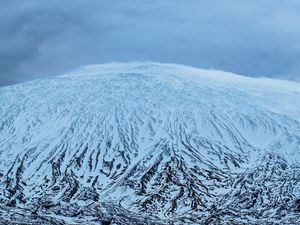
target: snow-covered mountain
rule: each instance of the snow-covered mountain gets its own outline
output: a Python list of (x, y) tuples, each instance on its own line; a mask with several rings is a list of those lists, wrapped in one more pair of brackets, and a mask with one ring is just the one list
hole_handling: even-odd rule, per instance
[(21, 223), (26, 224), (191, 224), (300, 224), (300, 83), (260, 78), (256, 79), (218, 71), (203, 70), (179, 65), (148, 63), (110, 64), (88, 66), (72, 73), (57, 77), (29, 82), (0, 89), (0, 223), (5, 224)]

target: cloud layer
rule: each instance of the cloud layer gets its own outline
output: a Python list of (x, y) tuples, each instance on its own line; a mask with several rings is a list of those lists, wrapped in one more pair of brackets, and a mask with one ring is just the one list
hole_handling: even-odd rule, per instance
[(278, 77), (297, 80), (300, 76), (300, 28), (298, 24), (300, 20), (300, 2), (296, 0), (244, 0), (228, 0), (224, 1), (216, 0), (130, 0), (126, 1), (112, 0), (50, 0), (46, 1), (34, 0), (0, 0), (0, 86), (11, 84), (39, 77), (60, 74), (87, 64), (123, 61), (147, 60), (185, 64), (205, 68), (213, 68), (251, 76), (261, 76)]

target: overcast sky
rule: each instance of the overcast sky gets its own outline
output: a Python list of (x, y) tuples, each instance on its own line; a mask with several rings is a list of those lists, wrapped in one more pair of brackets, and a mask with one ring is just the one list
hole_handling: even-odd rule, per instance
[(300, 0), (144, 0), (0, 0), (0, 86), (8, 85), (31, 79), (64, 73), (88, 64), (145, 60), (185, 64), (203, 68), (211, 68), (228, 71), (251, 76), (260, 76), (277, 77), (296, 80), (300, 78)]

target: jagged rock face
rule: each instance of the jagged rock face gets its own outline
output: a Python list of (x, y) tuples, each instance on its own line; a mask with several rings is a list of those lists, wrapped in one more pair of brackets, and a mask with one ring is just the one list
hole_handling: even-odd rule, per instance
[(300, 223), (300, 85), (292, 82), (248, 78), (222, 72), (208, 71), (170, 64), (135, 63), (91, 66), (67, 75), (49, 79), (35, 81), (0, 89), (0, 210), (2, 223), (45, 224), (79, 224), (87, 222), (91, 224), (188, 224), (295, 224)]

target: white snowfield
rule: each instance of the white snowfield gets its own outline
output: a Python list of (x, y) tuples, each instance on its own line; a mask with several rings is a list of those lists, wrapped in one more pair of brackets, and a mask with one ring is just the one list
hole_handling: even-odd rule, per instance
[[(32, 208), (36, 202), (50, 201), (54, 208), (62, 205), (75, 204), (82, 207), (99, 202), (110, 202), (131, 212), (146, 215), (157, 215), (159, 220), (177, 223), (205, 223), (217, 224), (235, 222), (250, 224), (269, 222), (296, 223), (300, 219), (295, 201), (300, 198), (299, 164), (300, 160), (300, 83), (271, 79), (246, 77), (220, 71), (199, 69), (180, 65), (145, 62), (119, 63), (88, 66), (62, 76), (28, 82), (0, 89), (0, 204), (17, 208)], [(65, 219), (66, 225), (70, 219)]]

